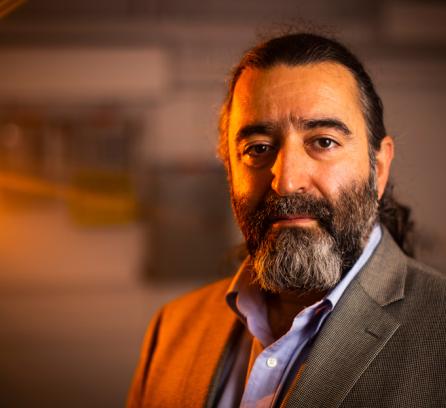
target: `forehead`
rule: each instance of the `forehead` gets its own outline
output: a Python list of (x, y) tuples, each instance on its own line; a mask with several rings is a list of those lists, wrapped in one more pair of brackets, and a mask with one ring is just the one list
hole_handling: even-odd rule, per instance
[(350, 71), (340, 64), (329, 62), (321, 63), (296, 66), (279, 65), (266, 69), (255, 69), (249, 68), (244, 71), (237, 82), (234, 92), (230, 120), (230, 126), (242, 121), (270, 121), (285, 120), (292, 117), (299, 119), (304, 119), (318, 117), (334, 117), (349, 122), (351, 126), (364, 126), (357, 83)]

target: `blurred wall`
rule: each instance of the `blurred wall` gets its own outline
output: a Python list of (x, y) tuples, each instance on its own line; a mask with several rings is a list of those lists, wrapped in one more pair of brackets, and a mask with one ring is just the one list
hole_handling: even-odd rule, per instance
[[(4, 153), (0, 169), (0, 371), (2, 406), (83, 407), (122, 407), (146, 324), (156, 308), (166, 300), (226, 273), (217, 269), (195, 265), (197, 260), (175, 252), (175, 246), (192, 238), (188, 228), (220, 243), (208, 251), (224, 252), (240, 238), (231, 220), (226, 191), (219, 195), (210, 186), (224, 186), (224, 175), (214, 156), (219, 105), (224, 97), (226, 74), (244, 50), (254, 42), (258, 34), (275, 28), (270, 23), (306, 19), (331, 27), (360, 55), (371, 71), (384, 102), (388, 129), (398, 139), (394, 175), (398, 198), (412, 206), (419, 233), (419, 258), (443, 270), (446, 263), (446, 221), (442, 213), (446, 190), (442, 177), (445, 171), (442, 111), (445, 105), (446, 30), (443, 24), (446, 8), (440, 3), (343, 0), (335, 3), (322, 1), (244, 2), (153, 1), (63, 2), (46, 0), (26, 3), (0, 21), (0, 119), (5, 133), (2, 152), (11, 152), (20, 140), (15, 120), (25, 124), (18, 130), (39, 142), (19, 151), (22, 159)], [(162, 232), (166, 232), (163, 244), (169, 262), (157, 263)], [(170, 266), (174, 272), (168, 282), (161, 282), (159, 271)], [(37, 164), (29, 165), (30, 157), (36, 157)], [(91, 159), (98, 168), (91, 172)], [(176, 181), (175, 196), (169, 196)], [(199, 192), (204, 199), (194, 200)], [(44, 134), (42, 141), (34, 134)]]

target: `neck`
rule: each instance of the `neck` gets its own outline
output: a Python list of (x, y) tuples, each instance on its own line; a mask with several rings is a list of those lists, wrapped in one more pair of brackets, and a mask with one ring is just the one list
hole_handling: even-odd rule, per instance
[(314, 290), (306, 291), (295, 291), (287, 291), (277, 294), (265, 293), (265, 297), (268, 314), (268, 319), (272, 334), (275, 340), (281, 337), (289, 330), (296, 315), (309, 306), (317, 302), (323, 298), (328, 291), (318, 291)]

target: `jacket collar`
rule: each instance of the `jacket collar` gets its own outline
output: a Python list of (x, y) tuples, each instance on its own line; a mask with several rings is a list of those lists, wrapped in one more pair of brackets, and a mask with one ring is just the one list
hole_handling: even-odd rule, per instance
[(365, 292), (381, 306), (384, 306), (404, 298), (404, 288), (407, 270), (407, 259), (395, 242), (386, 228), (383, 227), (383, 237), (375, 252), (363, 268), (358, 277), (359, 282)]

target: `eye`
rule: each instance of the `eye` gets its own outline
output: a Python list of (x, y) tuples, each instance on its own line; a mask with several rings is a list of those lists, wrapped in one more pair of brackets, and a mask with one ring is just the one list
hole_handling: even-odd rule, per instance
[(273, 148), (271, 145), (267, 144), (261, 144), (257, 143), (259, 144), (250, 145), (245, 148), (243, 152), (243, 154), (247, 155), (253, 158), (261, 157), (266, 155), (272, 152)]
[(275, 155), (276, 149), (275, 145), (268, 141), (259, 141), (254, 141), (245, 145), (242, 150), (242, 159), (245, 164), (252, 167), (261, 167), (268, 164), (272, 160)]
[(318, 138), (313, 142), (316, 148), (322, 150), (329, 150), (334, 148), (337, 146), (339, 146), (339, 143), (338, 143), (332, 139), (327, 137), (320, 137), (322, 138)]

